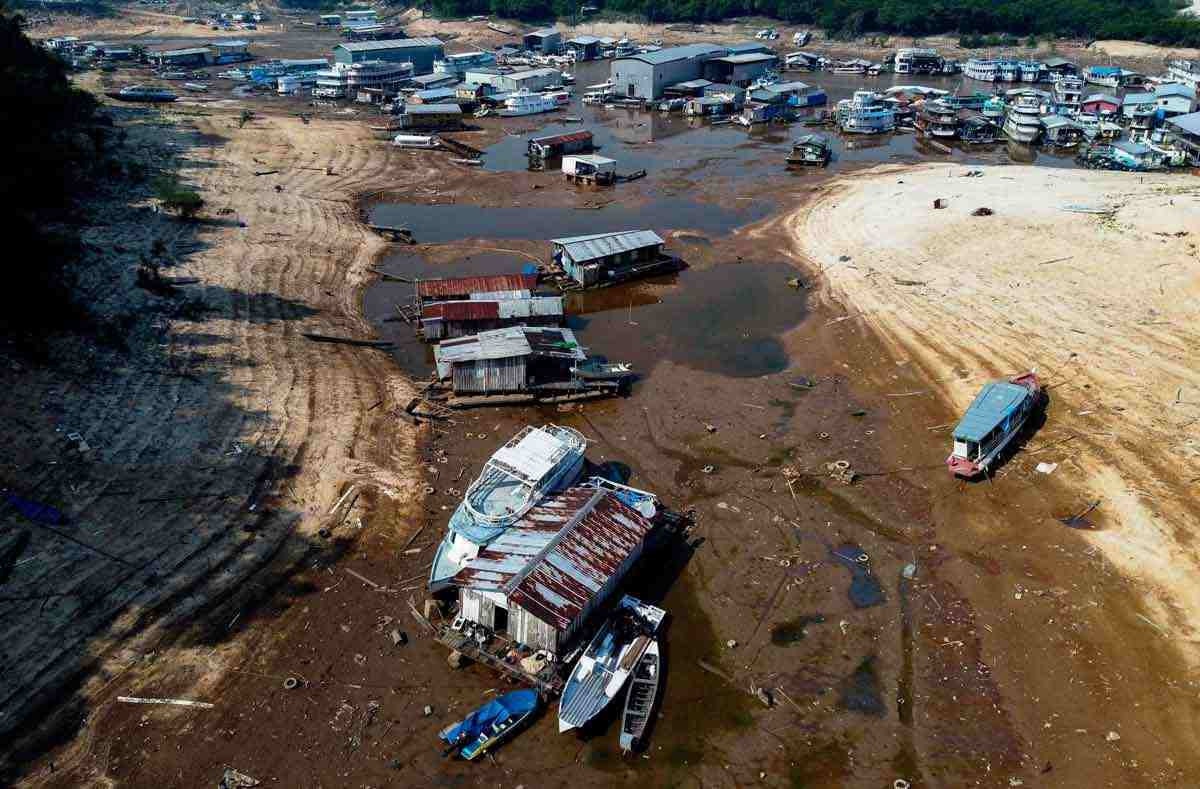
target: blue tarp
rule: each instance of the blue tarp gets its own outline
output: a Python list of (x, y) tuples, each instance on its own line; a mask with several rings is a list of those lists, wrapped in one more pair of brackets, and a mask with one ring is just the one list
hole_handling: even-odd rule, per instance
[(1006, 421), (1031, 394), (1026, 387), (1008, 382), (994, 382), (985, 385), (967, 410), (954, 432), (954, 438), (958, 440), (979, 442), (998, 425)]
[(66, 523), (66, 517), (61, 511), (51, 506), (23, 498), (11, 493), (5, 493), (5, 500), (15, 508), (21, 515), (32, 521), (54, 525), (61, 525)]
[(459, 722), (442, 730), (438, 735), (448, 744), (453, 745), (457, 744), (466, 745), (475, 741), (481, 734), (495, 723), (511, 718), (516, 718), (534, 710), (538, 703), (538, 693), (530, 688), (506, 694), (481, 707)]

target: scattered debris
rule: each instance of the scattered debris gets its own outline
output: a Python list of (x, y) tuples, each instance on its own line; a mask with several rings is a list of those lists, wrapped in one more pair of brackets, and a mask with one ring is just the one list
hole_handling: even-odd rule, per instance
[(980, 217), (985, 216), (990, 216), (994, 214), (994, 212), (991, 208), (985, 207), (981, 207), (976, 209), (972, 212), (972, 216), (976, 216)]
[(826, 464), (826, 467), (830, 474), (831, 478), (845, 485), (852, 485), (858, 477), (856, 473), (851, 467), (849, 460), (838, 460)]
[(732, 649), (736, 648), (738, 646), (738, 642), (733, 639), (729, 639), (726, 643), (727, 648)]
[(218, 789), (249, 789), (260, 785), (260, 781), (252, 777), (231, 768), (226, 768), (218, 785)]
[(1056, 518), (1062, 524), (1072, 528), (1083, 529), (1094, 529), (1095, 525), (1089, 520), (1087, 516), (1100, 506), (1100, 499), (1091, 503), (1076, 515), (1062, 517)]
[(1048, 475), (1052, 473), (1057, 469), (1058, 463), (1039, 462), (1036, 467), (1037, 472)]
[(936, 198), (933, 202), (933, 209), (944, 209), (947, 205), (947, 201), (943, 198)]
[(1106, 735), (1106, 742), (1116, 742), (1121, 740), (1121, 736), (1118, 732), (1114, 731), (1109, 731)]
[(144, 698), (138, 697), (118, 696), (117, 701), (124, 703), (157, 705), (155, 704), (178, 706), (195, 707), (204, 709), (213, 708), (215, 705), (211, 703), (182, 699), (164, 698)]
[(430, 705), (425, 705), (423, 709), (423, 713), (425, 717), (430, 717), (433, 713), (433, 707)]
[(293, 690), (300, 686), (299, 680), (295, 677), (289, 676), (283, 681), (282, 685), (285, 690)]
[(869, 556), (858, 545), (848, 544), (840, 547), (832, 552), (833, 556), (849, 569), (852, 575), (851, 585), (848, 591), (849, 597), (856, 608), (867, 608), (881, 604), (884, 600), (883, 588), (870, 569)]

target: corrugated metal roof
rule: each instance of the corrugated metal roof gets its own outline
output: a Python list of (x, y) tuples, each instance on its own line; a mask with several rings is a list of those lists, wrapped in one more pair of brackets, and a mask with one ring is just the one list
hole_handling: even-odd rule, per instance
[(439, 302), (425, 306), (422, 312), (422, 319), (441, 319), (459, 321), (508, 319), (563, 315), (563, 302), (562, 297), (553, 296), (494, 300), (472, 300)]
[(486, 547), (455, 576), (453, 584), (481, 591), (496, 591), (558, 630), (567, 630), (614, 575), (642, 545), (653, 524), (607, 491), (588, 488), (573, 488), (546, 499)]
[(449, 299), (455, 296), (466, 295), (474, 293), (490, 293), (508, 291), (531, 291), (537, 284), (537, 274), (503, 274), (495, 275), (432, 279), (417, 281), (417, 294), (422, 298), (436, 298)]
[(1121, 100), (1116, 97), (1109, 94), (1098, 93), (1096, 94), (1092, 94), (1083, 99), (1081, 103), (1101, 102), (1110, 103), (1118, 106), (1121, 104)]
[(591, 164), (595, 166), (600, 166), (612, 164), (616, 164), (616, 160), (597, 155), (587, 154), (578, 154), (567, 157), (575, 160)]
[(573, 132), (561, 134), (540, 136), (531, 138), (530, 142), (542, 145), (564, 144), (566, 143), (588, 141), (592, 140), (593, 136), (592, 132), (587, 130), (582, 130)]
[(953, 433), (955, 439), (970, 441), (980, 441), (992, 430), (1009, 416), (1031, 394), (1026, 387), (1005, 381), (987, 383), (969, 407)]
[(553, 28), (543, 28), (524, 34), (527, 37), (531, 36), (544, 37), (549, 37), (555, 35), (559, 35), (559, 31)]
[(730, 45), (726, 48), (730, 54), (740, 54), (758, 52), (772, 52), (771, 47), (763, 43), (755, 41), (746, 41)]
[(1185, 133), (1193, 135), (1200, 135), (1200, 112), (1196, 112), (1172, 118), (1167, 120), (1168, 124), (1173, 126)]
[(440, 114), (461, 114), (462, 110), (459, 104), (444, 103), (446, 104), (419, 104), (405, 105), (404, 114), (409, 115)]
[(1154, 95), (1159, 98), (1173, 96), (1182, 96), (1194, 100), (1196, 97), (1196, 91), (1189, 86), (1177, 83), (1171, 83), (1162, 85), (1155, 89)]
[(637, 60), (653, 65), (659, 65), (689, 59), (701, 59), (724, 54), (729, 50), (723, 47), (711, 44), (699, 43), (666, 48), (653, 52), (649, 52), (627, 56), (618, 60)]
[(339, 48), (349, 52), (366, 52), (423, 47), (440, 47), (445, 46), (441, 40), (431, 37), (424, 37), (420, 38), (393, 39), (359, 42), (346, 42), (335, 45), (335, 49)]
[(579, 35), (569, 40), (567, 43), (583, 45), (585, 46), (600, 43), (601, 39), (595, 36), (589, 35)]
[(509, 73), (504, 75), (507, 78), (519, 81), (536, 77), (551, 76), (558, 75), (561, 79), (561, 72), (556, 69), (546, 67), (542, 68), (528, 69)]
[(776, 60), (777, 56), (764, 53), (741, 53), (718, 58), (715, 58), (716, 61), (736, 65), (756, 63)]
[(212, 51), (206, 47), (198, 47), (194, 48), (190, 48), (171, 50), (154, 51), (149, 53), (151, 57), (162, 56), (170, 57), (175, 56), (198, 55), (202, 54), (207, 55)]
[(426, 320), (433, 319), (458, 320), (464, 321), (475, 320), (492, 320), (500, 318), (499, 302), (493, 301), (478, 301), (468, 300), (433, 303), (423, 308), (421, 317)]
[(553, 239), (552, 243), (563, 248), (565, 252), (573, 261), (578, 262), (597, 259), (624, 252), (633, 251), (651, 246), (664, 244), (664, 240), (651, 230), (637, 230)]
[(581, 361), (587, 357), (572, 331), (567, 328), (516, 326), (482, 332), (474, 335), (443, 341), (435, 348), (434, 355), (442, 378), (448, 376), (447, 367), (459, 363), (539, 355)]

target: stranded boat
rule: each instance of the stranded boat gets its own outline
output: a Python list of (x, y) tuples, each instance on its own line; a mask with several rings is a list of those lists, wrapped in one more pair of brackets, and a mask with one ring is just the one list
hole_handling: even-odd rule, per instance
[(872, 91), (856, 91), (851, 99), (839, 100), (836, 111), (838, 123), (843, 132), (869, 134), (889, 132), (895, 128), (896, 123), (894, 110), (880, 101)]
[(447, 753), (457, 749), (462, 757), (468, 760), (476, 759), (497, 743), (514, 733), (536, 711), (539, 701), (536, 690), (524, 689), (506, 694), (477, 709), (462, 720), (444, 728), (438, 736), (449, 745)]
[(434, 557), (429, 584), (432, 592), (447, 587), (451, 578), (486, 545), (547, 496), (572, 484), (581, 473), (587, 441), (577, 430), (555, 425), (540, 427), (527, 426), (495, 453), (487, 462), (478, 478), (468, 487), (463, 501), (450, 518), (448, 530)]
[(122, 101), (157, 103), (167, 103), (176, 101), (178, 97), (174, 92), (161, 88), (139, 85), (133, 85), (124, 87), (117, 91), (105, 94)]
[(639, 661), (631, 677), (624, 708), (620, 738), (620, 746), (624, 752), (629, 753), (642, 740), (658, 691), (661, 664), (658, 641), (651, 642)]
[(1033, 371), (1009, 379), (986, 384), (969, 407), (953, 433), (953, 450), (945, 462), (953, 475), (970, 478), (986, 472), (1000, 453), (1020, 431), (1040, 401), (1042, 392), (1039, 380)]
[(1041, 122), (1041, 100), (1039, 96), (1032, 94), (1020, 94), (1009, 108), (1003, 124), (1003, 132), (1012, 141), (1024, 144), (1034, 144), (1042, 134), (1043, 128)]
[(831, 148), (826, 137), (819, 134), (806, 134), (793, 141), (792, 150), (786, 159), (787, 165), (809, 165), (824, 166), (831, 160)]
[(666, 614), (664, 610), (627, 595), (621, 599), (616, 610), (595, 636), (575, 666), (563, 689), (559, 710), (559, 731), (564, 732), (584, 725), (602, 711), (619, 692), (654, 640), (654, 635)]

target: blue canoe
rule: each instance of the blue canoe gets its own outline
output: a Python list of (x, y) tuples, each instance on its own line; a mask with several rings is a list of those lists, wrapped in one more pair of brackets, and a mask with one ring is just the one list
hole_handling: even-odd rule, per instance
[(466, 760), (472, 760), (481, 755), (498, 742), (514, 732), (538, 708), (539, 698), (536, 690), (524, 689), (501, 696), (476, 710), (462, 720), (445, 728), (438, 734), (451, 748), (462, 746), (459, 751)]

